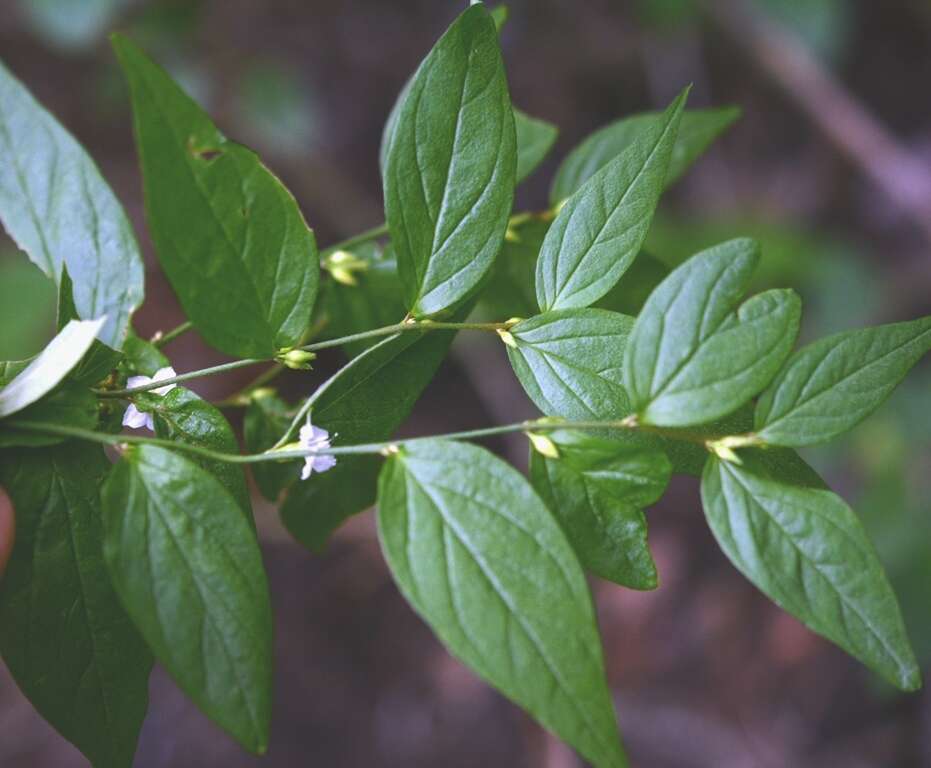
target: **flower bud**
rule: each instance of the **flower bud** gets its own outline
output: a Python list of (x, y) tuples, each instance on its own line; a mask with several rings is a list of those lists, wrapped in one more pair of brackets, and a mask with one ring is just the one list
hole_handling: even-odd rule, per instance
[(293, 349), (286, 352), (280, 353), (277, 357), (280, 363), (292, 370), (311, 370), (310, 362), (316, 358), (315, 353), (299, 349)]
[(559, 459), (559, 452), (554, 442), (547, 436), (541, 433), (525, 432), (535, 450), (542, 455), (548, 458), (555, 459)]

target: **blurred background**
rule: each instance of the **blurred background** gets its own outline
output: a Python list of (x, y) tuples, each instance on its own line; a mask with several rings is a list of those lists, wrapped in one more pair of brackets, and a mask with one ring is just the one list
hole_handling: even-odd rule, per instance
[[(670, 266), (714, 241), (749, 234), (764, 244), (758, 287), (794, 286), (805, 299), (804, 337), (931, 313), (931, 8), (930, 0), (512, 0), (503, 43), (514, 104), (561, 127), (555, 152), (518, 192), (518, 210), (546, 208), (548, 184), (560, 158), (590, 131), (625, 114), (664, 106), (686, 82), (695, 82), (690, 107), (739, 104), (744, 116), (664, 199), (648, 240), (651, 251)], [(182, 320), (177, 302), (159, 271), (146, 231), (126, 91), (105, 37), (114, 28), (130, 33), (205, 105), (228, 136), (253, 146), (292, 189), (323, 246), (383, 221), (377, 153), (382, 125), (403, 82), (460, 9), (464, 0), (322, 2), (307, 0), (2, 0), (0, 58), (90, 151), (130, 214), (147, 258), (147, 298), (135, 324), (144, 337)], [(931, 766), (931, 692), (901, 696), (765, 600), (724, 559), (703, 522), (695, 480), (679, 477), (662, 503), (647, 513), (662, 587), (648, 594), (593, 582), (621, 729), (634, 765), (655, 768)], [(449, 657), (400, 598), (381, 559), (370, 513), (353, 519), (336, 534), (324, 556), (311, 555), (289, 538), (270, 505), (255, 499), (276, 614), (277, 683), (271, 747), (265, 759), (250, 758), (199, 714), (157, 669), (136, 766), (579, 766), (577, 758)], [(805, 454), (862, 516), (896, 587), (916, 651), (931, 670), (931, 365), (917, 368), (884, 409), (835, 446)], [(498, 341), (464, 333), (405, 428), (405, 434), (437, 433), (537, 415), (518, 387)], [(0, 241), (0, 360), (33, 355), (52, 334), (55, 292), (38, 270), (5, 239)], [(82, 758), (34, 713), (0, 664), (0, 767), (82, 766)], [(190, 333), (167, 348), (180, 372), (222, 360)], [(291, 373), (281, 379), (282, 394), (295, 399), (306, 394), (340, 363), (334, 356), (311, 373)], [(239, 378), (203, 379), (191, 388), (218, 400), (250, 379), (249, 371)], [(526, 464), (524, 440), (489, 444), (520, 466)]]

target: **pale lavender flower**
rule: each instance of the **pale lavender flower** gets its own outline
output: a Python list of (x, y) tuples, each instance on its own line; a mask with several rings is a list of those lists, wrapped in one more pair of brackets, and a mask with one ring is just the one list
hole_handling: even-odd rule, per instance
[(299, 436), (299, 447), (316, 453), (305, 457), (305, 463), (301, 473), (301, 480), (307, 480), (313, 472), (324, 472), (335, 466), (336, 460), (335, 456), (325, 454), (319, 455), (315, 452), (331, 448), (328, 431), (314, 426), (308, 420), (307, 424), (300, 429)]
[[(146, 428), (154, 432), (154, 420), (152, 414), (140, 411), (134, 404), (130, 404), (123, 416), (122, 424), (133, 429)], [(151, 383), (174, 377), (178, 375), (172, 367), (168, 366), (160, 369), (151, 377), (142, 375), (129, 377), (127, 381), (127, 388), (131, 389)], [(150, 391), (157, 395), (165, 395), (174, 388), (177, 384), (170, 384)]]

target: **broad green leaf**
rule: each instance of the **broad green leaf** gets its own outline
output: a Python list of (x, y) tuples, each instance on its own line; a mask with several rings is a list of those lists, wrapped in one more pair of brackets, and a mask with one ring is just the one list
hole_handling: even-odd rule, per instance
[(632, 318), (604, 310), (587, 308), (558, 310), (541, 314), (512, 326), (510, 332), (512, 343), (507, 346), (508, 355), (516, 375), (530, 398), (547, 415), (580, 420), (599, 420), (620, 418), (630, 413), (629, 402), (622, 385), (622, 374), (625, 344), (634, 322)]
[(747, 286), (759, 257), (757, 245), (749, 239), (733, 240), (697, 254), (671, 273), (650, 296), (632, 330), (624, 357), (624, 385), (630, 397), (632, 408), (642, 423), (669, 426), (686, 426), (714, 421), (740, 408), (770, 382), (789, 354), (797, 336), (800, 318), (800, 302), (794, 291), (772, 290), (756, 295), (734, 309)]
[(442, 37), (414, 75), (390, 137), (384, 183), (386, 216), (397, 258), (407, 306), (416, 316), (432, 315), (450, 308), (469, 296), (489, 270), (502, 243), (512, 206), (517, 155), (513, 114), (494, 23), (480, 4), (464, 11)]
[[(406, 311), (401, 284), (398, 278), (396, 260), (391, 246), (383, 250), (377, 246), (371, 245), (354, 249), (351, 254), (367, 266), (363, 269), (350, 273), (356, 284), (350, 285), (333, 280), (327, 286), (324, 299), (327, 315), (325, 330), (327, 338), (338, 338), (399, 322), (404, 316)], [(344, 348), (349, 356), (356, 356), (379, 340), (371, 339), (347, 344)]]
[(0, 447), (21, 446), (40, 446), (51, 445), (63, 442), (66, 438), (60, 436), (46, 435), (19, 430), (8, 422), (17, 424), (34, 423), (44, 423), (93, 430), (98, 422), (98, 405), (96, 397), (87, 387), (67, 382), (38, 401), (18, 412), (8, 421), (0, 421)]
[(656, 568), (647, 545), (647, 524), (641, 508), (657, 501), (664, 492), (671, 474), (671, 463), (662, 451), (648, 449), (597, 435), (568, 431), (546, 433), (558, 450), (558, 458), (546, 457), (532, 450), (530, 468), (534, 487), (557, 518), (584, 567), (603, 578), (630, 588), (644, 590), (654, 589), (658, 584)]
[(0, 360), (22, 360), (37, 354), (45, 344), (55, 326), (55, 313), (57, 289), (53, 281), (49, 280), (39, 267), (31, 262), (25, 254), (17, 253), (13, 244), (0, 245), (0, 328), (4, 328), (0, 340)]
[(140, 374), (152, 377), (160, 369), (170, 365), (168, 358), (152, 343), (140, 338), (134, 332), (130, 332), (123, 349), (123, 359), (121, 367), (122, 372), (132, 375)]
[(803, 446), (826, 441), (851, 429), (880, 406), (910, 370), (931, 348), (931, 316), (917, 320), (845, 332), (821, 339), (799, 350), (791, 357), (773, 382), (762, 394), (757, 404), (754, 422), (755, 430), (767, 443), (786, 446)]
[(251, 150), (227, 139), (206, 115), (162, 69), (126, 38), (114, 35), (113, 44), (128, 81), (133, 105), (136, 140), (142, 166), (147, 216), (159, 260), (186, 313), (206, 341), (227, 354), (242, 357), (272, 357), (278, 349), (296, 345), (309, 322), (317, 290), (319, 265), (315, 240), (291, 194)]
[(99, 484), (110, 466), (100, 446), (73, 443), (35, 450), (17, 449), (0, 452), (0, 483), (10, 495), (17, 511), (16, 537), (11, 559), (0, 586), (0, 651), (14, 679), (38, 712), (98, 768), (130, 768), (148, 701), (148, 679), (152, 664), (151, 654), (124, 611), (110, 583), (103, 556)]
[(646, 130), (624, 151), (595, 174), (562, 206), (544, 241), (536, 269), (536, 293), (541, 310), (589, 306), (608, 292), (618, 281), (639, 251), (647, 234), (652, 217), (661, 194), (688, 89), (684, 89), (658, 121)]
[[(662, 118), (662, 112), (650, 112), (623, 118), (592, 133), (569, 154), (559, 167), (550, 190), (550, 204), (556, 205), (571, 196), (591, 177), (639, 138), (645, 132), (653, 128)], [(713, 141), (729, 127), (740, 115), (740, 110), (735, 107), (683, 111), (676, 142), (670, 158), (665, 180), (667, 188), (677, 181), (707, 149)]]
[[(230, 424), (218, 409), (191, 391), (179, 385), (163, 396), (143, 392), (133, 398), (139, 410), (154, 414), (155, 432), (158, 437), (205, 448), (220, 452), (239, 454), (239, 446)], [(189, 455), (190, 459), (219, 480), (236, 501), (252, 525), (252, 509), (244, 472), (240, 465)]]
[(535, 267), (539, 251), (549, 226), (550, 222), (537, 217), (532, 217), (511, 228), (508, 236), (496, 260), (491, 274), (480, 295), (480, 307), (492, 322), (511, 317), (528, 317), (538, 313), (534, 282)]
[[(252, 393), (249, 403), (245, 411), (243, 431), (246, 448), (251, 453), (260, 453), (273, 447), (281, 436), (287, 430), (291, 420), (289, 406), (270, 389), (261, 389)], [(294, 462), (270, 463), (261, 462), (250, 465), (256, 484), (265, 499), (276, 503), (283, 489), (298, 479), (299, 471)]]
[(0, 166), (0, 220), (15, 242), (45, 274), (60, 284), (65, 266), (73, 284), (73, 301), (80, 320), (106, 319), (99, 332), (100, 341), (119, 350), (126, 335), (131, 314), (142, 301), (144, 273), (138, 246), (126, 214), (89, 156), (67, 131), (41, 106), (1, 63), (0, 66), (0, 155), (6, 159)]
[(514, 109), (517, 149), (516, 182), (520, 182), (529, 176), (543, 161), (552, 148), (558, 136), (558, 128), (551, 123), (528, 115), (520, 110)]
[[(425, 333), (405, 332), (386, 339), (353, 359), (314, 393), (311, 414), (313, 423), (336, 435), (334, 446), (388, 440), (408, 416), (420, 394), (433, 377), (446, 354), (456, 333), (448, 331), (431, 331)], [(375, 502), (377, 478), (380, 462), (375, 456), (341, 456), (332, 470), (293, 485), (281, 509), (282, 520), (292, 535), (311, 550), (321, 551), (332, 533), (345, 519), (370, 507)], [(292, 464), (294, 479), (298, 476), (297, 464)]]
[(596, 307), (637, 317), (650, 295), (668, 275), (670, 271), (666, 265), (648, 252), (641, 250), (621, 279), (610, 291), (595, 304)]
[(571, 745), (598, 767), (627, 765), (620, 744), (590, 595), (580, 564), (555, 520), (525, 479), (510, 466), (477, 446), (440, 440), (410, 442), (386, 462), (379, 479), (378, 518), (380, 540), (391, 571), (406, 598), (456, 656)]
[(751, 452), (742, 453), (743, 467), (710, 458), (702, 477), (702, 499), (708, 521), (721, 548), (737, 568), (766, 595), (813, 630), (827, 638), (905, 691), (920, 687), (920, 672), (910, 647), (894, 593), (857, 516), (841, 498), (827, 490), (797, 487), (775, 480), (753, 460)]
[(56, 336), (41, 353), (0, 390), (0, 417), (5, 417), (15, 413), (36, 402), (57, 386), (80, 361), (88, 350), (105, 322), (104, 317), (97, 320), (71, 321)]
[[(95, 339), (90, 348), (78, 364), (69, 374), (70, 380), (92, 386), (104, 379), (117, 365), (122, 357), (122, 352), (108, 346)], [(81, 320), (74, 302), (74, 286), (66, 267), (63, 267), (59, 288), (57, 331), (61, 331), (71, 320)], [(131, 328), (122, 342), (124, 347), (131, 332)]]
[(181, 688), (204, 713), (251, 751), (263, 753), (268, 743), (272, 674), (272, 620), (267, 582), (256, 537), (235, 500), (218, 480), (183, 456), (158, 446), (132, 446), (112, 471), (103, 487), (105, 556), (115, 588), (123, 604), (158, 659)]

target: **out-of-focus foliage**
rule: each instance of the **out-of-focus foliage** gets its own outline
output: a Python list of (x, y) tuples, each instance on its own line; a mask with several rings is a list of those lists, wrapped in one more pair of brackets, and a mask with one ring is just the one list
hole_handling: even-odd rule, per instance
[(23, 359), (37, 353), (51, 336), (55, 322), (57, 296), (54, 285), (36, 266), (29, 262), (23, 254), (18, 254), (11, 248), (0, 248), (0, 326), (5, 330), (0, 337), (0, 359), (9, 360)]

